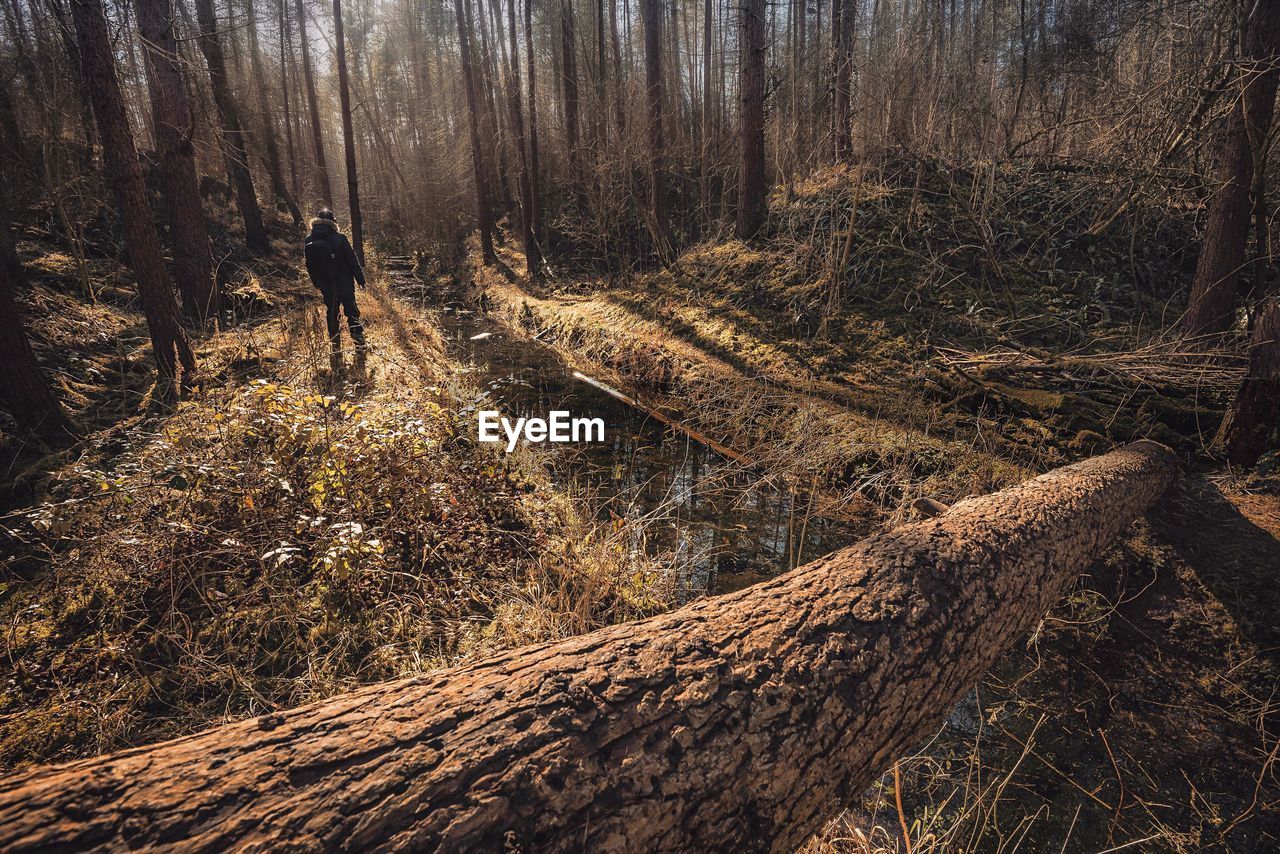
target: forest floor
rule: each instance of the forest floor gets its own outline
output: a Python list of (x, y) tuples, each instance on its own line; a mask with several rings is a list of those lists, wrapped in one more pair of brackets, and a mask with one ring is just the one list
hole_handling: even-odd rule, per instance
[[(954, 502), (1142, 436), (1169, 443), (1192, 463), (1174, 493), (1090, 569), (1023, 647), (1009, 651), (934, 737), (868, 792), (807, 845), (810, 851), (904, 851), (903, 820), (914, 850), (1270, 850), (1280, 843), (1280, 713), (1274, 696), (1280, 683), (1280, 506), (1272, 458), (1245, 476), (1212, 466), (1204, 454), (1242, 370), (1237, 349), (1183, 343), (1162, 333), (1188, 269), (1185, 201), (1137, 202), (1132, 233), (1085, 241), (1098, 201), (1116, 197), (1103, 175), (1034, 175), (1038, 211), (1020, 202), (1027, 176), (944, 175), (900, 183), (835, 171), (775, 194), (768, 233), (752, 244), (710, 238), (654, 273), (598, 276), (568, 267), (535, 288), (523, 283), (523, 260), (508, 239), (495, 268), (478, 265), (473, 246), (460, 267), (425, 275), (427, 294), (464, 284), (492, 317), (726, 448), (785, 487), (817, 496), (816, 512), (885, 527), (916, 516), (915, 498)], [(199, 383), (175, 408), (150, 400), (153, 373), (144, 325), (121, 267), (94, 261), (95, 305), (76, 293), (74, 262), (51, 245), (25, 239), (19, 247), (34, 283), (23, 297), (36, 345), (87, 436), (68, 452), (8, 444), (0, 534), (0, 657), (9, 668), (0, 697), (0, 770), (109, 751), (332, 695), (354, 686), (667, 609), (678, 600), (659, 561), (627, 547), (629, 531), (592, 524), (587, 511), (554, 485), (542, 455), (525, 449), (507, 457), (475, 444), (465, 416), (480, 394), (445, 349), (434, 312), (398, 297), (373, 262), (373, 286), (360, 295), (372, 345), (366, 354), (328, 352), (318, 300), (292, 264), (255, 262), (236, 276), (236, 327), (199, 341)], [(857, 231), (840, 312), (825, 310), (844, 235)], [(1136, 292), (1112, 275), (1118, 267), (1142, 285)]]
[[(913, 516), (912, 499), (927, 496), (949, 503), (1143, 436), (1166, 442), (1194, 463), (1174, 493), (1084, 575), (1070, 596), (1048, 616), (1025, 647), (1009, 651), (931, 743), (900, 763), (900, 791), (912, 843), (952, 850), (1270, 850), (1280, 843), (1280, 697), (1280, 586), (1280, 501), (1270, 460), (1249, 476), (1230, 474), (1202, 461), (1240, 370), (1229, 347), (1207, 354), (1144, 323), (1152, 304), (1098, 301), (1096, 288), (1062, 300), (1031, 277), (1008, 276), (1008, 311), (969, 313), (963, 306), (964, 283), (919, 294), (914, 308), (902, 309), (900, 281), (875, 284), (817, 335), (822, 291), (799, 303), (789, 291), (805, 278), (794, 243), (775, 233), (751, 246), (726, 240), (695, 247), (658, 273), (605, 277), (565, 272), (532, 287), (515, 240), (504, 241), (497, 266), (484, 267), (473, 244), (463, 272), (465, 286), (513, 330), (556, 347), (583, 368), (629, 390), (800, 488), (820, 483), (835, 506), (858, 507), (888, 525)], [(809, 844), (812, 851), (902, 850), (893, 776), (889, 776)], [(864, 255), (890, 255), (905, 239), (872, 232)], [(795, 197), (802, 206), (849, 176), (836, 176)], [(1059, 278), (1084, 279), (1080, 266), (1060, 262)], [(1101, 244), (1086, 254), (1085, 265), (1114, 250)]]
[(240, 323), (197, 342), (200, 368), (195, 388), (174, 408), (150, 400), (152, 370), (143, 319), (127, 290), (110, 288), (113, 264), (95, 265), (96, 306), (69, 292), (69, 260), (41, 244), (23, 242), (19, 248), (34, 276), (26, 301), (36, 351), (61, 387), (86, 438), (58, 454), (12, 444), (5, 447), (8, 512), (0, 520), (0, 657), (8, 674), (0, 691), (0, 770), (98, 754), (333, 695), (358, 685), (448, 665), (500, 648), (573, 634), (666, 609), (674, 598), (666, 576), (619, 544), (629, 533), (617, 526), (601, 531), (549, 480), (543, 458), (529, 450), (505, 456), (477, 444), (463, 413), (477, 395), (445, 353), (436, 326), (376, 283), (359, 295), (372, 337), (369, 351), (331, 354), (323, 329), (323, 306), (291, 265), (257, 262), (237, 284)]

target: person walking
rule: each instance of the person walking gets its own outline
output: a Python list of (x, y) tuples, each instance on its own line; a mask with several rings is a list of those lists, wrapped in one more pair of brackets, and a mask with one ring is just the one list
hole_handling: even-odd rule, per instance
[(340, 347), (339, 311), (345, 312), (350, 336), (358, 348), (365, 348), (366, 341), (355, 294), (356, 283), (363, 289), (365, 285), (365, 276), (348, 238), (338, 229), (333, 211), (322, 208), (311, 221), (311, 229), (304, 242), (304, 252), (307, 271), (312, 283), (321, 293), (325, 302), (328, 335), (334, 348)]

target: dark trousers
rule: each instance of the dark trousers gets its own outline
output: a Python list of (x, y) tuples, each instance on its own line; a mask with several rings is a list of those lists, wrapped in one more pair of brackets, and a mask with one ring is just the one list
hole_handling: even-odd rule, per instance
[(340, 288), (333, 290), (326, 290), (323, 294), (326, 306), (327, 331), (331, 341), (337, 342), (340, 337), (339, 310), (345, 313), (351, 337), (357, 343), (363, 343), (363, 326), (360, 319), (360, 313), (357, 306), (354, 286), (347, 288)]

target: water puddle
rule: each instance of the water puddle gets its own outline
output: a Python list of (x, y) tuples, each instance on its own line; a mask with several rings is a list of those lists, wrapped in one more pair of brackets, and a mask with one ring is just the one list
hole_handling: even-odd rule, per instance
[(600, 519), (644, 520), (642, 546), (649, 554), (672, 554), (690, 593), (733, 591), (848, 545), (866, 533), (856, 525), (810, 514), (809, 499), (763, 482), (761, 476), (646, 413), (621, 401), (578, 377), (557, 351), (535, 340), (513, 336), (500, 324), (454, 304), (436, 310), (436, 320), (445, 337), (449, 356), (465, 366), (469, 384), (483, 391), (476, 409), (497, 409), (510, 418), (526, 416), (546, 417), (551, 409), (566, 410), (576, 417), (602, 418), (606, 426), (604, 443), (543, 444), (552, 454), (553, 475), (559, 486), (592, 506)]

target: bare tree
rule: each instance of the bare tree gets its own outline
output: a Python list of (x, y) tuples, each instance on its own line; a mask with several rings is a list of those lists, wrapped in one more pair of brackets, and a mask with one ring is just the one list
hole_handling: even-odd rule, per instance
[(571, 187), (580, 207), (582, 179), (580, 158), (579, 121), (579, 102), (578, 79), (576, 64), (576, 28), (572, 0), (560, 0), (562, 89), (567, 160), (569, 165), (569, 175)]
[(102, 0), (70, 0), (85, 78), (89, 83), (93, 110), (102, 141), (105, 172), (122, 220), (125, 241), (136, 277), (163, 392), (171, 390), (179, 364), (186, 373), (194, 372), (196, 365), (194, 355), (178, 318), (178, 311), (148, 203), (142, 173), (118, 80)]
[(270, 109), (271, 101), (266, 82), (266, 74), (259, 45), (257, 21), (255, 13), (254, 0), (246, 0), (249, 20), (248, 37), (251, 68), (259, 104), (259, 119), (265, 147), (268, 172), (275, 197), (284, 204), (295, 225), (300, 225), (303, 217), (284, 179), (283, 169), (275, 127), (275, 119)]
[(471, 46), (470, 25), (463, 7), (463, 0), (454, 0), (454, 4), (458, 30), (461, 66), (468, 109), (473, 170), (476, 190), (478, 216), (483, 258), (486, 264), (496, 261), (493, 243), (493, 216), (488, 193), (482, 142), (480, 137), (478, 97)]
[(521, 104), (521, 92), (516, 19), (516, 0), (508, 0), (508, 21), (510, 48), (508, 59), (508, 83), (507, 90), (511, 125), (514, 130), (514, 139), (520, 163), (519, 185), (522, 235), (529, 278), (536, 280), (542, 262), (534, 230), (533, 219), (533, 190), (529, 156)]
[(187, 317), (201, 328), (219, 314), (219, 292), (214, 277), (211, 253), (198, 186), (193, 145), (194, 120), (189, 103), (174, 31), (175, 21), (171, 0), (136, 0), (137, 19), (143, 42), (153, 120), (173, 250), (175, 275)]
[(535, 55), (533, 47), (532, 22), (532, 0), (524, 0), (524, 27), (526, 58), (528, 73), (529, 107), (529, 130), (528, 134), (529, 166), (531, 189), (531, 214), (532, 228), (536, 239), (542, 234), (541, 205), (541, 193), (538, 138), (537, 85)]
[(211, 89), (219, 117), (229, 173), (244, 225), (247, 246), (254, 255), (269, 255), (270, 245), (251, 176), (243, 126), (241, 122), (238, 105), (232, 93), (226, 62), (212, 0), (195, 0), (200, 32), (199, 43), (208, 65)]
[(832, 122), (833, 156), (838, 161), (847, 160), (852, 152), (852, 118), (851, 114), (854, 28), (857, 9), (857, 0), (833, 0), (832, 23), (832, 59), (834, 76)]
[(321, 121), (313, 69), (310, 56), (307, 20), (303, 0), (295, 0), (295, 7), (297, 16), (304, 80), (308, 101), (314, 156), (316, 167), (316, 179), (322, 199), (326, 207), (330, 208), (334, 206), (332, 187), (325, 154)]
[(344, 142), (345, 161), (353, 247), (360, 264), (364, 265), (363, 240), (363, 220), (360, 207), (355, 142), (352, 120), (349, 85), (341, 4), (341, 0), (333, 0), (333, 4), (336, 50), (336, 61), (339, 79), (339, 90)]
[(662, 253), (666, 244), (666, 180), (664, 156), (662, 57), (661, 21), (662, 13), (660, 0), (640, 0), (643, 23), (645, 48), (646, 100), (648, 108), (649, 212), (648, 226), (656, 247)]
[(740, 237), (747, 238), (754, 236), (763, 224), (766, 211), (766, 188), (764, 124), (765, 54), (765, 0), (744, 0), (740, 8), (741, 26), (741, 101), (740, 134), (741, 156), (736, 231)]

